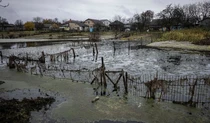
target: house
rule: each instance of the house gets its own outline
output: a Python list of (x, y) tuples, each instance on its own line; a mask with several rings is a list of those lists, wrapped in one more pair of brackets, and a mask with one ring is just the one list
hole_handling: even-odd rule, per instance
[(1, 24), (0, 27), (0, 31), (10, 31), (15, 30), (15, 25), (13, 24), (4, 23), (6, 24)]
[(83, 22), (71, 20), (67, 23), (69, 24), (69, 29), (75, 31), (87, 31), (89, 26), (83, 23)]
[(88, 25), (89, 28), (93, 28), (95, 24), (96, 25), (99, 25), (104, 26), (103, 22), (99, 20), (93, 19), (88, 19), (86, 20), (85, 20), (84, 24)]
[(131, 24), (127, 23), (128, 24), (124, 24), (124, 27), (126, 32), (131, 30)]
[(70, 29), (69, 24), (67, 23), (62, 24), (59, 28), (61, 30), (65, 31), (69, 31)]
[(163, 27), (160, 25), (160, 23), (161, 19), (153, 19), (150, 24), (149, 27), (150, 30), (158, 30)]
[(210, 18), (207, 18), (203, 19), (201, 22), (200, 20), (199, 26), (203, 27), (207, 27), (210, 28)]
[(52, 28), (52, 24), (44, 24), (43, 29), (43, 30), (48, 31)]
[(122, 31), (126, 28), (124, 28), (124, 24), (122, 22), (118, 21), (115, 21), (111, 23), (110, 26), (111, 30), (116, 31)]
[(103, 24), (104, 25), (107, 27), (109, 27), (109, 26), (111, 23), (112, 22), (106, 19), (102, 19), (104, 20), (100, 20)]

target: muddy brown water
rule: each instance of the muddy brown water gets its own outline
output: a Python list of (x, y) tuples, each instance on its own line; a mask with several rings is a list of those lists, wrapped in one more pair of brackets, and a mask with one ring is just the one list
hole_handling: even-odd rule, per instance
[[(34, 123), (37, 122), (72, 122), (76, 123), (85, 122), (94, 122), (99, 123), (108, 122), (112, 123), (113, 122), (144, 122), (148, 123), (157, 122), (184, 122), (209, 122), (210, 120), (209, 109), (204, 109), (192, 108), (168, 102), (157, 102), (153, 100), (149, 100), (128, 94), (126, 98), (122, 96), (118, 96), (114, 94), (111, 96), (100, 96), (98, 101), (95, 103), (90, 103), (96, 96), (92, 86), (87, 83), (73, 82), (71, 80), (62, 78), (58, 73), (56, 80), (52, 77), (31, 75), (30, 73), (19, 73), (15, 70), (9, 70), (6, 66), (6, 59), (0, 66), (0, 80), (6, 82), (0, 85), (0, 97), (7, 99), (18, 98), (16, 99), (29, 98), (40, 96), (46, 97), (46, 94), (55, 98), (55, 103), (46, 111), (43, 110), (31, 112), (31, 117), (30, 122)], [(41, 51), (45, 51), (45, 53), (56, 53), (64, 51), (74, 46), (77, 56), (74, 62), (71, 58), (68, 63), (62, 62), (51, 63), (48, 59), (46, 64), (50, 66), (65, 67), (73, 69), (88, 69), (92, 70), (101, 65), (100, 57), (104, 57), (107, 70), (119, 70), (123, 69), (131, 74), (138, 77), (140, 74), (155, 73), (158, 71), (161, 73), (171, 75), (208, 75), (210, 72), (210, 58), (208, 54), (198, 52), (165, 50), (146, 48), (141, 48), (140, 43), (136, 42), (130, 43), (130, 49), (128, 43), (120, 42), (115, 43), (116, 47), (115, 53), (114, 51), (112, 42), (103, 42), (98, 44), (99, 52), (98, 61), (95, 60), (92, 54), (92, 46), (88, 42), (82, 44), (73, 43), (55, 44), (55, 45), (14, 49), (5, 49), (1, 50), (4, 55), (8, 56), (12, 54), (24, 56), (27, 51), (31, 57), (36, 58), (40, 57)]]

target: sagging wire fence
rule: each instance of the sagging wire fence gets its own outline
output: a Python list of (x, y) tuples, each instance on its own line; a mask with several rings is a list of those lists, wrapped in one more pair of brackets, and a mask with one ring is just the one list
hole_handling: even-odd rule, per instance
[(210, 76), (197, 76), (193, 75), (183, 76), (179, 76), (159, 75), (150, 75), (146, 74), (136, 78), (131, 76), (132, 75), (128, 75), (128, 82), (129, 92), (133, 95), (140, 97), (156, 99), (159, 101), (167, 101), (172, 102), (177, 104), (181, 104), (193, 107), (201, 106), (205, 106), (210, 107)]

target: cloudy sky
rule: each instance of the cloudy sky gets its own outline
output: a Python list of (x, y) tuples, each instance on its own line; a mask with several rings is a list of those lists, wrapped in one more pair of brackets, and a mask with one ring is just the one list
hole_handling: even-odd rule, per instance
[(52, 19), (57, 17), (60, 21), (67, 19), (80, 20), (84, 20), (88, 18), (101, 19), (108, 19), (112, 20), (115, 15), (120, 15), (124, 17), (131, 17), (136, 13), (140, 13), (143, 11), (147, 10), (151, 10), (157, 13), (164, 9), (166, 5), (171, 4), (179, 4), (181, 5), (191, 3), (200, 2), (204, 0), (3, 0), (0, 4), (5, 4), (9, 3), (10, 5), (6, 8), (0, 8), (0, 16), (6, 18), (9, 22), (13, 23), (15, 20), (20, 19), (24, 21), (31, 21), (33, 18), (38, 16), (44, 18), (50, 18)]

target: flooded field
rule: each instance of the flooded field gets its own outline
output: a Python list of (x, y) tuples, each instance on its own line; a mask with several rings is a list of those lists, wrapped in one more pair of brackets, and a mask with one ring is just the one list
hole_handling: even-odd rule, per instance
[[(0, 64), (0, 81), (6, 82), (0, 85), (0, 97), (4, 99), (13, 99), (13, 98), (21, 100), (25, 98), (49, 97), (53, 97), (56, 101), (46, 110), (43, 108), (38, 111), (31, 111), (30, 118), (30, 122), (94, 122), (98, 123), (109, 122), (129, 122), (133, 123), (138, 122), (171, 122), (210, 122), (209, 107), (195, 108), (188, 107), (177, 104), (173, 104), (170, 102), (158, 102), (154, 100), (142, 98), (132, 93), (128, 93), (128, 95), (121, 95), (116, 92), (108, 91), (105, 96), (99, 96), (99, 100), (94, 103), (90, 103), (98, 96), (95, 91), (95, 85), (79, 83), (83, 81), (92, 82), (93, 76), (89, 74), (95, 69), (101, 67), (101, 57), (103, 57), (106, 69), (110, 71), (121, 71), (122, 69), (134, 77), (138, 77), (142, 75), (154, 75), (158, 72), (159, 75), (168, 75), (173, 76), (190, 75), (209, 76), (210, 72), (210, 54), (207, 52), (197, 52), (181, 50), (161, 49), (156, 49), (143, 46), (144, 42), (140, 42), (102, 41), (104, 42), (97, 43), (98, 55), (93, 55), (93, 51), (94, 43), (86, 42), (69, 42), (60, 44), (48, 45), (36, 47), (31, 47), (19, 48), (12, 46), (13, 49), (8, 49), (1, 45), (1, 50), (4, 57), (12, 55), (25, 58), (27, 52), (29, 57), (38, 60), (43, 51), (46, 55), (46, 62), (44, 66), (46, 70), (42, 71), (45, 76), (40, 76), (41, 73), (39, 69), (32, 71), (30, 67), (39, 67), (34, 63), (28, 63), (28, 73), (17, 72), (17, 70), (10, 70), (6, 65), (9, 60), (4, 58), (3, 63)], [(48, 54), (54, 54), (70, 50), (73, 47), (75, 51), (76, 56), (75, 60), (72, 53), (69, 53), (68, 60), (65, 60), (61, 57), (57, 57), (57, 60), (52, 62)], [(72, 72), (69, 73), (70, 70), (80, 70), (76, 73)], [(82, 74), (83, 70), (87, 72), (87, 74)]]
[(13, 54), (20, 57), (25, 56), (27, 52), (30, 58), (38, 59), (41, 55), (42, 50), (47, 54), (54, 54), (75, 48), (76, 58), (74, 61), (71, 53), (69, 58), (69, 62), (59, 62), (51, 63), (48, 56), (47, 62), (48, 60), (47, 65), (51, 65), (63, 67), (68, 67), (72, 69), (86, 69), (91, 70), (96, 68), (100, 66), (101, 62), (100, 58), (104, 56), (104, 60), (107, 70), (119, 70), (123, 69), (129, 73), (135, 76), (142, 75), (140, 74), (154, 73), (158, 72), (162, 74), (179, 75), (209, 75), (210, 71), (210, 52), (199, 52), (183, 50), (159, 49), (155, 49), (141, 46), (142, 42), (129, 42), (115, 41), (114, 43), (111, 41), (107, 42), (105, 41), (98, 44), (98, 55), (97, 60), (93, 54), (93, 43), (85, 42), (72, 42), (54, 45), (47, 46), (33, 47), (26, 48), (4, 49), (2, 51), (2, 55), (9, 56)]

